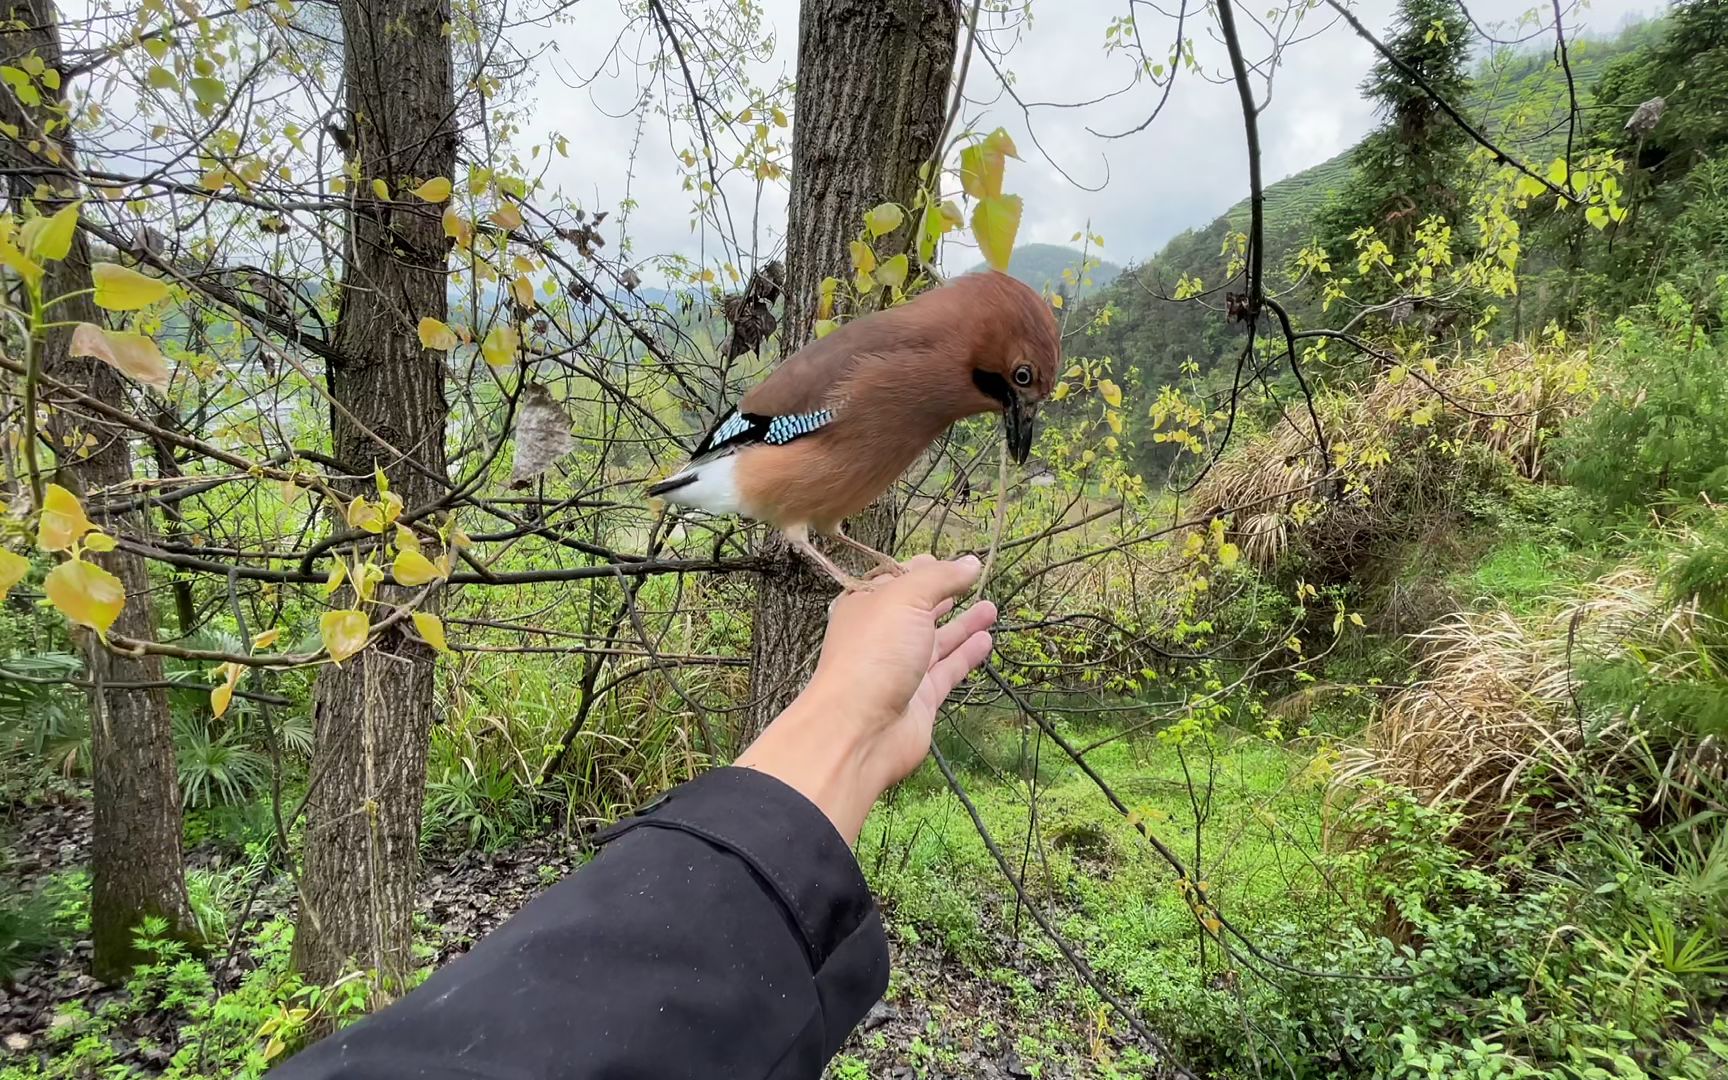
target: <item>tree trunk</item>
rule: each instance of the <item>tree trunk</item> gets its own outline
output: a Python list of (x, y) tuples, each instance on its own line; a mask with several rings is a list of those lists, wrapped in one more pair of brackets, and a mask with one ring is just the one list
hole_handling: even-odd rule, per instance
[[(959, 15), (951, 0), (805, 0), (801, 8), (784, 316), (780, 324), (781, 355), (789, 356), (809, 341), (823, 278), (850, 276), (848, 244), (861, 234), (863, 213), (887, 200), (907, 209), (905, 225), (875, 244), (883, 259), (908, 248), (918, 217), (910, 205), (919, 187), (919, 168), (934, 156), (945, 118), (946, 99), (956, 57)], [(750, 730), (759, 732), (800, 690), (812, 668), (835, 587), (775, 537), (764, 554), (773, 561), (759, 581), (752, 646)], [(896, 512), (889, 497), (850, 524), (853, 536), (883, 551), (891, 549)]]
[[(295, 941), (295, 966), (313, 981), (329, 982), (351, 963), (375, 972), (385, 994), (400, 994), (413, 970), (412, 929), (429, 732), (433, 717), (433, 653), (395, 629), (361, 654), (321, 670), (316, 689), (314, 746), (301, 910)], [(420, 347), (416, 326), (421, 317), (445, 318), (447, 243), (436, 207), (414, 202), (376, 203), (364, 198), (350, 214), (336, 346), (341, 359), (328, 366), (334, 454), (360, 476), (381, 469), (407, 508), (425, 507), (446, 494), (444, 357)], [(370, 194), (372, 178), (384, 178), (395, 192), (426, 178), (454, 175), (457, 140), (448, 0), (342, 0), (347, 96), (345, 123), (351, 160), (359, 162), (360, 192)], [(406, 598), (404, 589), (379, 587), (373, 622)]]
[[(91, 688), (91, 762), (94, 814), (91, 854), (92, 972), (109, 983), (124, 978), (135, 964), (134, 933), (145, 916), (163, 917), (171, 936), (188, 936), (193, 924), (183, 876), (181, 810), (167, 697), (164, 688), (128, 689), (118, 684), (162, 682), (163, 669), (160, 657), (124, 658), (108, 651), (92, 632), (75, 632)], [(65, 404), (50, 420), (48, 432), (54, 448), (88, 445), (88, 453), (56, 453), (55, 480), (79, 495), (94, 519), (112, 533), (149, 538), (148, 512), (102, 517), (90, 495), (114, 492), (134, 479), (128, 429)], [(82, 292), (53, 306), (49, 316), (61, 324), (38, 339), (44, 373), (106, 403), (125, 402), (127, 385), (114, 369), (97, 360), (67, 356), (72, 322), (105, 323), (87, 292), (92, 286), (87, 237), (79, 229), (66, 259), (47, 265), (42, 285), (45, 301)], [(30, 171), (45, 163), (26, 148), (32, 138), (58, 143), (63, 161), (75, 161), (76, 148), (63, 121), (44, 137), (44, 119), (64, 117), (60, 94), (43, 87), (41, 106), (27, 109), (11, 91), (0, 97), (0, 119), (19, 128), (22, 139), (0, 139), (0, 158), (8, 166)], [(13, 65), (34, 54), (53, 70), (62, 68), (57, 15), (50, 0), (15, 0), (5, 5), (4, 64)], [(142, 557), (118, 550), (88, 557), (121, 579), (127, 599), (111, 632), (147, 641), (156, 638), (155, 611), (147, 567)], [(40, 172), (13, 173), (9, 193), (16, 214), (42, 178)], [(48, 184), (62, 189), (36, 203), (43, 213), (52, 213), (80, 194), (66, 180), (50, 179)]]

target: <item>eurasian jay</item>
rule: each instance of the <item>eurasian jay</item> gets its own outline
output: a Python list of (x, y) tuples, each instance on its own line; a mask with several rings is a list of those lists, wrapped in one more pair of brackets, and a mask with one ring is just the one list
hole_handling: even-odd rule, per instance
[(1003, 273), (988, 271), (959, 277), (904, 304), (851, 321), (785, 360), (712, 427), (683, 469), (647, 489), (650, 496), (720, 514), (737, 513), (780, 529), (790, 544), (849, 591), (866, 586), (823, 555), (809, 540), (812, 530), (869, 556), (889, 572), (901, 572), (896, 560), (844, 535), (841, 522), (878, 499), (933, 441), (959, 419), (995, 410), (1002, 414), (1007, 445), (1017, 463), (1024, 464), (1033, 442), (1036, 407), (1052, 390), (1060, 365), (1060, 333), (1051, 307), (1034, 289)]

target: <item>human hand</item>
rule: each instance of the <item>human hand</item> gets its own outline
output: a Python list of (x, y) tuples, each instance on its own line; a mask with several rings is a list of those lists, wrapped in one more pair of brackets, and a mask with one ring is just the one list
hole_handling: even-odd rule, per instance
[(988, 629), (997, 617), (995, 605), (985, 600), (966, 609), (942, 626), (936, 624), (977, 581), (982, 567), (974, 557), (944, 562), (924, 554), (909, 561), (905, 575), (877, 580), (873, 589), (841, 595), (833, 606), (816, 672), (803, 692), (735, 763), (772, 774), (808, 797), (826, 813), (849, 843), (855, 840), (872, 805), (884, 790), (911, 772), (928, 751), (937, 709), (950, 691), (987, 658), (993, 644)]

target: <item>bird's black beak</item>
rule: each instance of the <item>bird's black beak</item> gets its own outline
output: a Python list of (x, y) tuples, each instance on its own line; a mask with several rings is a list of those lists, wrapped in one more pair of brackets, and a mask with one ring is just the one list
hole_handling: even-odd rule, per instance
[(1029, 456), (1035, 433), (1036, 405), (1024, 403), (1017, 395), (1010, 393), (1005, 403), (1003, 413), (1005, 436), (1009, 450), (1016, 464), (1024, 465)]

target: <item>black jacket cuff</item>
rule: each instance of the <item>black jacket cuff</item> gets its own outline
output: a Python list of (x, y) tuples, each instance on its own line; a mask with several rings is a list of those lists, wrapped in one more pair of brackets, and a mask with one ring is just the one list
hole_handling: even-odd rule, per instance
[(596, 834), (594, 842), (601, 845), (638, 828), (668, 828), (695, 835), (738, 856), (772, 889), (801, 935), (813, 971), (820, 971), (843, 943), (863, 928), (867, 942), (874, 937), (885, 982), (887, 963), (886, 944), (874, 901), (853, 853), (826, 815), (803, 795), (774, 777), (747, 768), (717, 768), (658, 797), (632, 816)]

